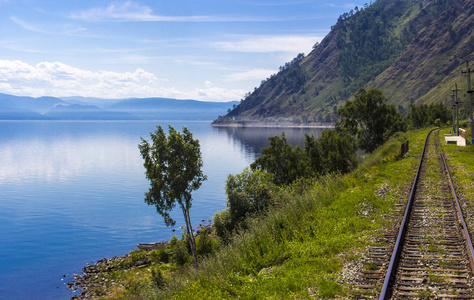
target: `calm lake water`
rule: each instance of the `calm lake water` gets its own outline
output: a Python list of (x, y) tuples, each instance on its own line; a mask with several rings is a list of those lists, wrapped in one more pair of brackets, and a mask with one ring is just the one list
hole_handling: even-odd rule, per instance
[[(257, 158), (261, 148), (269, 146), (266, 139), (270, 136), (280, 135), (283, 129), (258, 128), (212, 128), (208, 122), (126, 121), (5, 121), (0, 124), (0, 299), (68, 299), (74, 294), (66, 289), (67, 282), (87, 263), (106, 257), (122, 255), (132, 250), (138, 243), (169, 240), (174, 234), (181, 235), (181, 229), (174, 232), (166, 226), (153, 207), (146, 205), (143, 199), (149, 185), (145, 177), (141, 157), (137, 146), (141, 136), (149, 140), (149, 132), (154, 131), (156, 124), (171, 125), (180, 130), (186, 125), (200, 141), (204, 163), (204, 172), (209, 176), (200, 189), (194, 193), (191, 214), (194, 227), (211, 219), (214, 213), (225, 208), (226, 201), (224, 187), (228, 173), (238, 173)], [(321, 129), (284, 129), (289, 143), (302, 145), (305, 133), (320, 135)], [(185, 222), (177, 209), (173, 216), (177, 221), (177, 228)]]

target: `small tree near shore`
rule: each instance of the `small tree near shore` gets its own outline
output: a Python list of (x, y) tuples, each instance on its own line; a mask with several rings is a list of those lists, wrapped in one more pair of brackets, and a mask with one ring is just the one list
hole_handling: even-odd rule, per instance
[(174, 226), (176, 222), (170, 217), (170, 212), (178, 203), (182, 211), (186, 224), (187, 235), (196, 268), (198, 267), (196, 251), (196, 246), (190, 216), (190, 209), (192, 205), (192, 199), (191, 192), (200, 188), (202, 182), (208, 178), (201, 170), (203, 164), (200, 147), (199, 140), (194, 138), (191, 132), (185, 126), (182, 133), (169, 126), (169, 133), (167, 136), (161, 126), (157, 126), (154, 134), (150, 132), (151, 138), (151, 144), (146, 140), (142, 138), (139, 147), (141, 155), (144, 160), (145, 174), (151, 185), (149, 191), (145, 193), (145, 201), (148, 205), (152, 205), (156, 206), (157, 211), (164, 219), (166, 226)]

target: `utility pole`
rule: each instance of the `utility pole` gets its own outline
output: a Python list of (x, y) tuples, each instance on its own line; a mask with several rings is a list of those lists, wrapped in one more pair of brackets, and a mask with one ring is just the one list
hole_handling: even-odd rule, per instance
[(469, 96), (469, 123), (471, 131), (471, 145), (474, 145), (474, 128), (472, 110), (472, 96), (473, 90), (471, 90), (470, 79), (470, 73), (474, 72), (474, 68), (472, 71), (469, 67), (469, 60), (467, 60), (466, 63), (466, 70), (462, 70), (461, 72), (462, 74), (466, 73), (467, 75), (467, 92)]
[(450, 95), (452, 100), (452, 114), (453, 118), (452, 119), (453, 133), (456, 133), (455, 126), (455, 115), (456, 105), (454, 99), (454, 93), (450, 93), (452, 94)]
[(460, 91), (457, 86), (457, 83), (455, 83), (455, 88), (452, 90), (455, 96), (454, 97), (456, 106), (456, 110), (457, 128), (457, 136), (459, 136), (459, 105), (460, 101), (458, 101), (458, 91)]

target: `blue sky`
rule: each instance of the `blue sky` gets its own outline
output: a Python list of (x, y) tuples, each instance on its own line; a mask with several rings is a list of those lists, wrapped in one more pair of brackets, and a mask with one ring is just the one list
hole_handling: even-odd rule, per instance
[(0, 0), (0, 93), (28, 96), (54, 96), (58, 97), (75, 96), (111, 98), (146, 97), (164, 97), (213, 101), (239, 100), (264, 79), (277, 72), (278, 68), (301, 52), (308, 54), (315, 43), (321, 41), (335, 23), (339, 15), (363, 4), (342, 0), (327, 1), (313, 0), (176, 0), (172, 1), (150, 0), (115, 1), (105, 0), (57, 1), (49, 0)]

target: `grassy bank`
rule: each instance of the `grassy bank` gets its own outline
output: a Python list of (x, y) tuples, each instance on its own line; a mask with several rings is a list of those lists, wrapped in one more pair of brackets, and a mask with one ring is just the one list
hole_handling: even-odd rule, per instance
[[(191, 268), (185, 260), (182, 265), (169, 256), (177, 254), (172, 247), (146, 255), (147, 266), (130, 270), (114, 271), (115, 284), (107, 288), (108, 294), (100, 299), (111, 299), (123, 297), (145, 299), (228, 299), (232, 298), (251, 299), (297, 299), (349, 297), (353, 289), (346, 266), (357, 262), (363, 255), (367, 248), (375, 243), (375, 237), (398, 224), (402, 213), (395, 208), (407, 200), (425, 138), (429, 130), (423, 130), (396, 135), (372, 154), (366, 157), (359, 167), (351, 173), (343, 176), (332, 174), (310, 181), (301, 181), (279, 191), (277, 204), (263, 216), (249, 220), (249, 230), (234, 236), (228, 245), (213, 244), (210, 255), (202, 255), (199, 270)], [(407, 140), (410, 144), (410, 150), (404, 158), (399, 157), (400, 144)], [(106, 271), (102, 276), (109, 276)]]
[(471, 239), (473, 238), (474, 218), (474, 207), (473, 203), (474, 195), (474, 148), (471, 143), (471, 132), (466, 123), (463, 128), (467, 129), (466, 136), (466, 147), (460, 147), (454, 144), (446, 144), (443, 137), (443, 134), (452, 134), (452, 128), (444, 129), (440, 131), (440, 140), (446, 159), (456, 191), (458, 197), (465, 216), (465, 221), (470, 229)]

